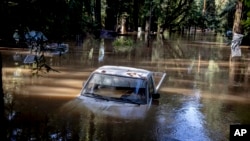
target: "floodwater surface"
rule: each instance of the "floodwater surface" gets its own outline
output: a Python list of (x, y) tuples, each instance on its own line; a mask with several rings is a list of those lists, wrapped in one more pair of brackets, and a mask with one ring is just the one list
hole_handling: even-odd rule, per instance
[[(247, 46), (242, 46), (242, 57), (239, 74), (232, 73), (233, 64), (230, 60), (230, 46), (227, 46), (222, 36), (216, 36), (208, 34), (190, 38), (176, 36), (166, 37), (163, 40), (161, 36), (153, 39), (149, 47), (141, 38), (137, 39), (133, 38), (135, 48), (129, 51), (123, 50), (122, 52), (114, 51), (112, 44), (114, 39), (106, 39), (101, 41), (91, 40), (84, 40), (83, 44), (76, 44), (73, 42), (69, 42), (70, 48), (68, 53), (61, 56), (47, 56), (46, 61), (52, 68), (58, 71), (40, 72), (36, 75), (32, 75), (32, 65), (23, 64), (23, 60), (29, 52), (28, 49), (19, 49), (1, 48), (3, 67), (3, 77), (6, 113), (10, 122), (8, 129), (8, 136), (15, 140), (48, 140), (115, 141), (196, 141), (223, 141), (229, 140), (229, 133), (230, 125), (237, 124), (250, 124), (250, 86), (250, 51)], [(103, 65), (119, 65), (147, 69), (151, 71), (165, 72), (167, 76), (162, 85), (159, 92), (162, 95), (158, 102), (156, 100), (142, 118), (135, 119), (131, 117), (125, 118), (112, 117), (102, 114), (102, 112), (94, 113), (83, 105), (77, 98), (83, 85), (92, 71)], [(235, 77), (239, 77), (239, 81), (235, 82)]]

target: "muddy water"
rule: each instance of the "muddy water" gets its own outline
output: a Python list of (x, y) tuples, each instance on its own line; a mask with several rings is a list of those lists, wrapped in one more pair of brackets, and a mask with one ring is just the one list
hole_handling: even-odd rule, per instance
[[(85, 40), (82, 45), (77, 45), (73, 42), (69, 42), (70, 49), (67, 54), (60, 56), (47, 56), (46, 61), (51, 67), (60, 72), (39, 72), (39, 76), (31, 74), (31, 65), (24, 65), (22, 62), (24, 58), (29, 52), (25, 49), (13, 49), (1, 48), (3, 65), (3, 75), (4, 89), (6, 102), (5, 106), (10, 122), (8, 129), (10, 136), (17, 140), (29, 140), (34, 139), (38, 140), (47, 139), (62, 140), (60, 139), (90, 141), (94, 140), (109, 141), (126, 141), (130, 140), (151, 141), (182, 140), (216, 140), (220, 141), (225, 140), (229, 140), (229, 126), (232, 124), (250, 124), (250, 95), (249, 90), (250, 82), (250, 51), (244, 46), (242, 46), (243, 58), (239, 82), (233, 82), (231, 70), (230, 51), (230, 47), (225, 44), (222, 36), (200, 35), (195, 38), (180, 37), (176, 35), (171, 37), (166, 36), (164, 41), (156, 37), (148, 48), (143, 40), (136, 40), (136, 48), (130, 52), (113, 52), (112, 40), (104, 40), (104, 42)], [(161, 97), (159, 101), (152, 105), (143, 118), (136, 119), (132, 118), (119, 118), (93, 113), (87, 108), (83, 106), (77, 98), (83, 84), (93, 70), (102, 65), (119, 65), (136, 67), (156, 71), (166, 72), (167, 76), (160, 90)]]

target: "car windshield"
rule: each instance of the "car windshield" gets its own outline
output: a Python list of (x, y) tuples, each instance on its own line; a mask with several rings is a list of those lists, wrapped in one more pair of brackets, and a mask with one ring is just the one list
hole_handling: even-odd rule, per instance
[(97, 95), (100, 96), (109, 98), (110, 100), (114, 100), (122, 102), (134, 103), (141, 104), (145, 104), (147, 100), (146, 99), (146, 95), (145, 91), (146, 87), (146, 80), (141, 78), (124, 77), (120, 76), (103, 74), (96, 73), (92, 75), (90, 79), (85, 86), (83, 92), (82, 90), (82, 95), (90, 95), (94, 97)]

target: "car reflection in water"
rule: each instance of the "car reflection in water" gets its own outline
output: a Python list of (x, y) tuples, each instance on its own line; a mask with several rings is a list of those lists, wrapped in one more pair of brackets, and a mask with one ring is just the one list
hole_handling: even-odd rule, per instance
[(105, 115), (119, 118), (128, 119), (133, 119), (144, 118), (147, 112), (151, 106), (154, 101), (161, 97), (158, 93), (157, 94), (158, 89), (165, 77), (165, 73), (164, 72), (160, 81), (156, 87), (153, 72), (147, 70), (128, 67), (116, 66), (104, 66), (97, 69), (92, 73), (82, 89), (79, 97), (78, 97), (73, 101), (67, 104), (70, 108), (74, 110), (79, 110), (84, 107), (91, 111), (96, 115)]

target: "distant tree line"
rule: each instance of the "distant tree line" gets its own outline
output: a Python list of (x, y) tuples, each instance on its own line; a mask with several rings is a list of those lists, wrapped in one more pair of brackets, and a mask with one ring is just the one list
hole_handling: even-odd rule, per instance
[[(126, 31), (137, 31), (138, 27), (142, 27), (144, 31), (150, 30), (156, 32), (161, 32), (165, 30), (176, 31), (182, 31), (191, 27), (203, 29), (209, 28), (218, 32), (224, 32), (229, 29), (232, 29), (235, 7), (237, 0), (218, 0), (219, 4), (214, 0), (129, 0), (125, 1), (119, 0), (0, 0), (0, 16), (1, 22), (0, 31), (0, 38), (11, 38), (15, 29), (28, 30), (39, 30), (45, 33), (49, 39), (61, 39), (74, 37), (76, 34), (92, 33), (98, 37), (99, 31), (102, 29), (117, 31), (119, 32), (121, 28), (125, 28)], [(250, 2), (246, 0), (242, 0), (244, 3), (244, 11), (242, 17), (242, 21), (246, 34), (248, 34), (250, 25), (249, 15)]]

